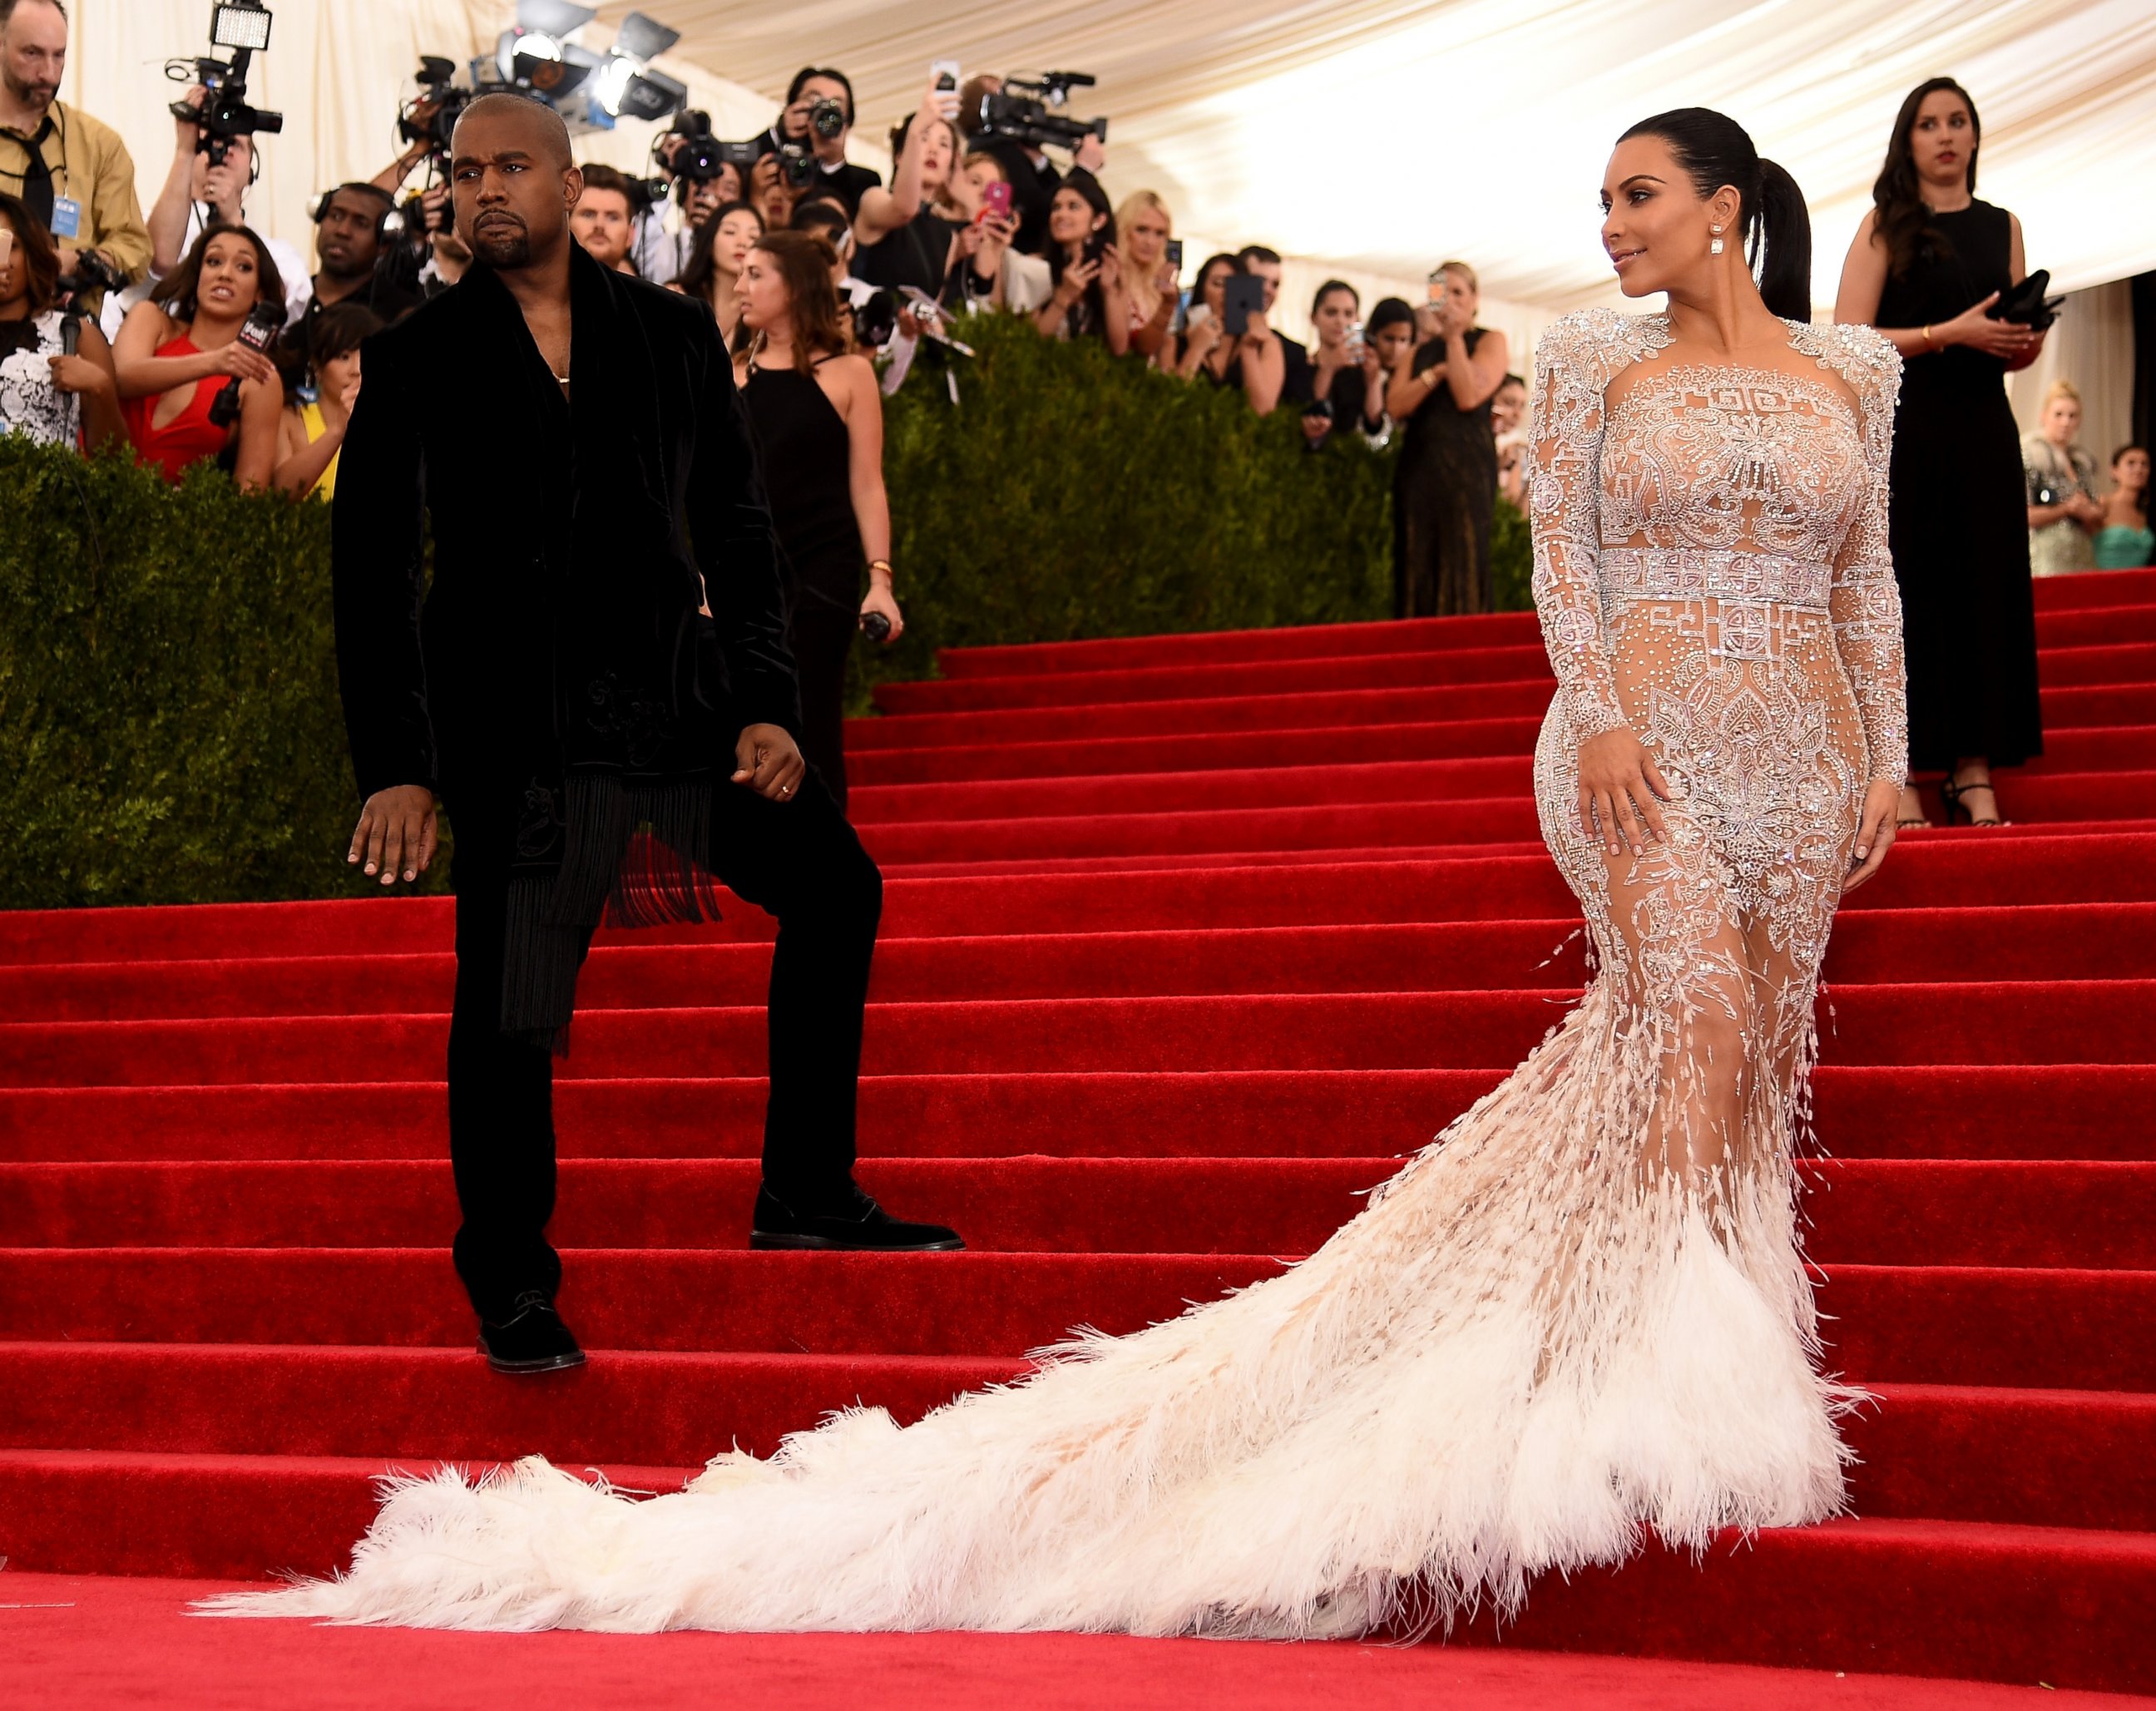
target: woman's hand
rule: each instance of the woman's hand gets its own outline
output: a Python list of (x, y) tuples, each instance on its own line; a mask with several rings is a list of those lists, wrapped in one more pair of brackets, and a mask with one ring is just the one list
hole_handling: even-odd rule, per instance
[(93, 398), (108, 394), (117, 397), (113, 379), (101, 366), (82, 355), (57, 355), (48, 358), (51, 371), (51, 383), (57, 392)]
[(1101, 263), (1098, 259), (1081, 259), (1067, 265), (1055, 290), (1054, 297), (1057, 304), (1067, 311), (1076, 305), (1088, 288), (1101, 273)]
[(1648, 833), (1659, 842), (1667, 839), (1659, 801), (1670, 799), (1673, 793), (1651, 757), (1630, 727), (1618, 726), (1584, 740), (1578, 748), (1580, 825), (1588, 836), (1602, 838), (1610, 856), (1622, 855), (1628, 843), (1635, 857), (1644, 855)]
[(903, 635), (905, 628), (904, 618), (888, 583), (880, 579), (873, 580), (869, 592), (860, 606), (860, 615), (865, 617), (872, 613), (882, 614), (891, 627), (881, 645), (886, 647), (895, 645)]
[(1873, 780), (1868, 786), (1851, 857), (1852, 866), (1841, 887), (1844, 897), (1868, 881), (1878, 870), (1896, 838), (1896, 814), (1901, 793), (1901, 785), (1892, 780)]
[(2041, 337), (2020, 324), (1989, 318), (1985, 311), (1996, 304), (2001, 293), (1994, 291), (1960, 315), (1933, 328), (1934, 341), (1942, 347), (1959, 344), (1993, 357), (2010, 362), (2028, 353)]
[(268, 357), (236, 337), (208, 354), (210, 373), (267, 384), (279, 382), (278, 371)]
[(1099, 266), (1101, 280), (1104, 291), (1115, 292), (1121, 290), (1122, 282), (1121, 260), (1116, 247), (1110, 243), (1103, 247)]

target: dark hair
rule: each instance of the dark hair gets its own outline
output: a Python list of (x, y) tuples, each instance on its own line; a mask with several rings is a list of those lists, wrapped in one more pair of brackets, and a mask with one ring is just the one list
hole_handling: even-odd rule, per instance
[(1501, 379), (1499, 390), (1507, 385), (1518, 385), (1524, 388), (1527, 386), (1524, 377), (1517, 373), (1507, 373)]
[(852, 223), (841, 205), (821, 198), (801, 203), (794, 208), (788, 224), (788, 229), (825, 234), (836, 253), (839, 240), (836, 234), (851, 231)]
[(321, 307), (309, 319), (307, 352), (310, 367), (318, 372), (325, 364), (352, 352), (385, 325), (381, 316), (365, 305), (347, 301)]
[[(11, 20), (20, 0), (0, 0), (0, 28), (4, 28)], [(65, 22), (69, 20), (63, 0), (46, 0)]]
[(285, 285), (275, 262), (261, 238), (248, 226), (219, 224), (206, 226), (178, 265), (156, 285), (149, 294), (149, 301), (157, 304), (173, 321), (192, 324), (198, 312), (198, 290), (202, 268), (209, 243), (220, 235), (238, 234), (253, 248), (257, 266), (258, 303), (271, 304), (282, 313), (287, 304)]
[(760, 236), (765, 225), (761, 213), (750, 203), (737, 200), (721, 205), (696, 229), (689, 254), (675, 281), (688, 296), (708, 301), (716, 270), (714, 252), (718, 228), (728, 216), (746, 211), (757, 219)]
[[(1118, 238), (1113, 209), (1105, 191), (1090, 172), (1076, 171), (1065, 177), (1055, 189), (1056, 195), (1066, 190), (1080, 197), (1092, 212), (1106, 222), (1089, 236), (1112, 244)], [(1073, 311), (1088, 331), (1099, 331), (1106, 321), (1106, 300), (1097, 277), (1086, 288), (1079, 305)], [(1050, 241), (1048, 250), (1052, 285), (1059, 285), (1070, 263), (1062, 244)]]
[(633, 215), (640, 202), (648, 202), (648, 198), (627, 174), (611, 166), (598, 162), (586, 164), (582, 169), (583, 188), (588, 191), (593, 188), (620, 194), (628, 203)]
[(33, 316), (40, 315), (50, 309), (57, 300), (59, 266), (58, 249), (44, 223), (32, 214), (19, 198), (0, 192), (0, 219), (4, 219), (13, 233), (17, 246), (23, 254), (28, 311)]
[(1373, 338), (1385, 328), (1395, 324), (1404, 323), (1412, 326), (1415, 320), (1414, 308), (1404, 300), (1391, 295), (1378, 301), (1370, 311), (1365, 325), (1365, 337)]
[[(2121, 460), (2131, 453), (2138, 451), (2148, 456), (2149, 448), (2140, 442), (2130, 442), (2121, 446), (2112, 454), (2109, 466), (2115, 468)], [(2156, 486), (2156, 480), (2143, 483), (2141, 491), (2145, 500), (2152, 486)]]
[(790, 106), (799, 98), (805, 83), (812, 78), (819, 78), (839, 84), (844, 91), (846, 119), (850, 126), (854, 123), (855, 110), (855, 94), (850, 79), (842, 72), (832, 68), (804, 67), (796, 73), (788, 85), (784, 105)]
[[(838, 354), (850, 348), (839, 316), (836, 290), (830, 275), (839, 259), (832, 245), (819, 234), (783, 229), (768, 232), (752, 247), (772, 258), (788, 290), (793, 337), (793, 361), (798, 372), (808, 373), (814, 353)], [(753, 352), (757, 337), (742, 320), (736, 332), (735, 352)]]
[[(889, 133), (891, 152), (895, 163), (903, 152), (913, 124), (921, 116), (917, 113), (908, 113)], [(946, 121), (937, 114), (931, 113), (928, 116), (930, 122), (944, 125), (952, 135), (953, 147), (953, 173), (964, 156), (966, 139), (955, 121)]]
[(1673, 110), (1635, 123), (1617, 140), (1620, 142), (1645, 135), (1664, 141), (1702, 199), (1726, 184), (1738, 190), (1739, 200), (1738, 229), (1744, 239), (1746, 260), (1755, 270), (1765, 306), (1779, 317), (1808, 322), (1811, 317), (1811, 236), (1809, 213), (1801, 192), (1786, 170), (1759, 156), (1748, 133), (1733, 120), (1714, 110), (1697, 107)]
[(1236, 258), (1247, 272), (1249, 263), (1255, 261), (1269, 265), (1281, 265), (1283, 258), (1278, 252), (1265, 245), (1254, 244), (1245, 246), (1236, 253)]
[(378, 200), (385, 210), (395, 207), (394, 195), (372, 182), (354, 181), (339, 184), (321, 197), (315, 210), (315, 223), (318, 224), (326, 214), (335, 197), (343, 193), (353, 193)]
[(1958, 81), (1949, 77), (1934, 77), (1919, 85), (1905, 98), (1894, 121), (1885, 162), (1872, 189), (1875, 211), (1874, 239), (1886, 249), (1892, 276), (1903, 276), (1928, 243), (1935, 251), (1951, 254), (1951, 247), (1943, 234), (1931, 225), (1930, 212), (1922, 198), (1911, 138), (1922, 102), (1935, 92), (1948, 91), (1959, 97), (1969, 115), (1971, 137), (1965, 184), (1972, 195), (1975, 188), (1982, 125), (1974, 104)]
[(1208, 275), (1216, 265), (1226, 265), (1231, 276), (1245, 274), (1247, 270), (1240, 258), (1235, 254), (1223, 252), (1210, 256), (1201, 265), (1194, 276), (1194, 296), (1201, 296)]
[(1336, 278), (1326, 281), (1318, 287), (1313, 297), (1311, 313), (1313, 320), (1322, 306), (1327, 297), (1336, 292), (1345, 291), (1353, 299), (1358, 309), (1360, 306), (1359, 292), (1348, 282)]

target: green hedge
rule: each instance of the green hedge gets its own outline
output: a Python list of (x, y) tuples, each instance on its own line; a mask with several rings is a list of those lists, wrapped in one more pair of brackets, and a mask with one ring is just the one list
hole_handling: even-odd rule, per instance
[[(120, 455), (91, 461), (0, 435), (0, 907), (325, 897), (366, 890), (341, 862), (356, 802), (335, 688), (329, 607), (327, 508), (271, 495), (243, 496), (206, 467), (175, 490)], [(978, 360), (961, 364), (955, 410), (937, 373), (916, 374), (888, 404), (886, 470), (907, 635), (896, 649), (856, 648), (858, 701), (877, 681), (932, 676), (936, 647), (1379, 618), (1389, 609), (1389, 453), (1373, 453), (1353, 434), (1310, 455), (1291, 414), (1258, 420), (1236, 399), (1113, 360), (1097, 347), (1051, 344), (1014, 321), (973, 328)], [(1525, 527), (1501, 506), (1496, 552), (1501, 604), (1525, 603)]]

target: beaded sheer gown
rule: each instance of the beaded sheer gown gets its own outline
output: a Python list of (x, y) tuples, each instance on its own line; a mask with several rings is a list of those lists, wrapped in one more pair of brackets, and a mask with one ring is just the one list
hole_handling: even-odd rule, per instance
[[(1283, 1275), (1126, 1338), (1078, 1337), (1019, 1384), (967, 1395), (908, 1428), (864, 1408), (791, 1437), (772, 1460), (722, 1454), (683, 1493), (631, 1502), (532, 1458), (476, 1485), (453, 1471), (393, 1483), (346, 1576), (218, 1601), (221, 1612), (461, 1627), (1097, 1630), (1300, 1637), (1443, 1622), (1481, 1602), (1517, 1611), (1537, 1573), (1625, 1559), (1647, 1531), (1697, 1549), (1719, 1529), (1805, 1524), (1845, 1504), (1839, 1416), (1859, 1395), (1821, 1373), (1814, 1302), (1797, 1236), (1794, 1154), (1804, 1131), (1817, 978), (1869, 781), (1901, 779), (1906, 745), (1898, 598), (1887, 548), (1887, 479), (1899, 359), (1869, 328), (1789, 326), (1787, 363), (1771, 368), (1666, 365), (1667, 321), (1593, 311), (1560, 321), (1539, 342), (1533, 450), (1534, 593), (1558, 683), (1534, 773), (1543, 835), (1587, 917), (1597, 968), (1585, 996), (1512, 1075), (1419, 1154), (1315, 1255)], [(1639, 734), (1671, 784), (1666, 842), (1614, 857), (1578, 823), (1578, 743), (1621, 722)]]

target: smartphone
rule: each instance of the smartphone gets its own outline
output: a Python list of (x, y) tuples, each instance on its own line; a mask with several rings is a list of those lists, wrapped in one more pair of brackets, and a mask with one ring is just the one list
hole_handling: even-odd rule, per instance
[(1082, 254), (1084, 260), (1097, 262), (1101, 259), (1110, 240), (1105, 229), (1090, 234), (1084, 245)]
[(1005, 219), (1011, 218), (1013, 188), (1009, 182), (998, 181), (986, 185), (982, 191), (982, 210), (984, 214), (993, 214)]
[(1229, 337), (1240, 337), (1246, 332), (1250, 315), (1263, 312), (1264, 280), (1250, 275), (1235, 275), (1224, 280), (1221, 329)]
[(1168, 265), (1179, 273), (1183, 263), (1183, 244), (1182, 240), (1172, 239), (1167, 241), (1164, 249), (1164, 258)]
[(940, 90), (957, 91), (963, 81), (960, 63), (955, 60), (940, 59), (931, 62), (930, 72), (934, 86)]

